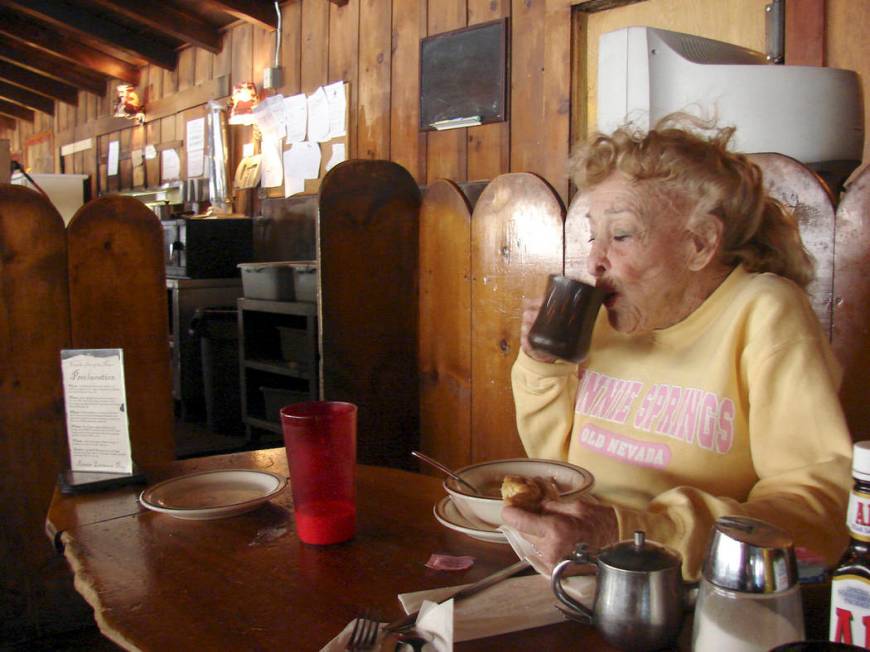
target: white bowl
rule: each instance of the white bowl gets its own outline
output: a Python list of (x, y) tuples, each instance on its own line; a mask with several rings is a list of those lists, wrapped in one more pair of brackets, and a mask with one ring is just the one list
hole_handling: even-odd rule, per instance
[(558, 487), (561, 499), (568, 499), (579, 495), (590, 489), (594, 482), (593, 476), (588, 470), (566, 462), (541, 459), (517, 458), (484, 462), (457, 469), (455, 473), (469, 482), (485, 495), (477, 496), (461, 483), (449, 477), (442, 484), (462, 516), (473, 523), (477, 521), (493, 527), (499, 527), (503, 522), (501, 513), (504, 503), (500, 496), (501, 485), (505, 475), (516, 475), (530, 477), (552, 478)]

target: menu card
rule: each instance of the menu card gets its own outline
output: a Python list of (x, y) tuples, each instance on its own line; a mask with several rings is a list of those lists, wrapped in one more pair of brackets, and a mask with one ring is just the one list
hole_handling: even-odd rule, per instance
[(71, 470), (126, 474), (132, 474), (133, 470), (128, 424), (122, 349), (69, 349), (61, 351), (61, 360), (67, 428), (70, 454)]

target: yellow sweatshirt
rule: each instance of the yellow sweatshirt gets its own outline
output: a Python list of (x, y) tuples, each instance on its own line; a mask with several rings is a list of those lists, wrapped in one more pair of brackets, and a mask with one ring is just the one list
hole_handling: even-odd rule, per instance
[(832, 566), (849, 540), (844, 519), (851, 479), (851, 441), (837, 395), (841, 372), (803, 290), (775, 274), (750, 274), (739, 266), (693, 314), (673, 327), (631, 337), (612, 330), (602, 309), (595, 327), (590, 356), (581, 365), (538, 362), (521, 352), (511, 372), (519, 432), (528, 456), (566, 460), (589, 469), (596, 477), (593, 494), (616, 509), (620, 539), (629, 538), (634, 530), (644, 529), (648, 538), (676, 549), (683, 557), (685, 578), (697, 579), (713, 522), (725, 514), (754, 516), (790, 531), (796, 544), (819, 553)]

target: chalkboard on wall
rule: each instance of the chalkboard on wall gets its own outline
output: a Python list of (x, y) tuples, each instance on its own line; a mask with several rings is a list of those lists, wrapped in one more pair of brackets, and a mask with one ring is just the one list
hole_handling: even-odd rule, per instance
[(420, 130), (428, 130), (467, 126), (507, 120), (508, 108), (507, 19), (501, 19), (424, 38), (421, 42), (420, 71)]

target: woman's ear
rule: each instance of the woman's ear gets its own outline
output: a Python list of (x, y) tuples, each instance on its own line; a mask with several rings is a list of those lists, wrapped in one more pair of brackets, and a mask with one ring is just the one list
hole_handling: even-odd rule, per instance
[(722, 222), (715, 216), (709, 213), (692, 220), (689, 226), (689, 250), (687, 260), (687, 268), (692, 271), (699, 271), (705, 268), (715, 257), (722, 239), (723, 229)]

